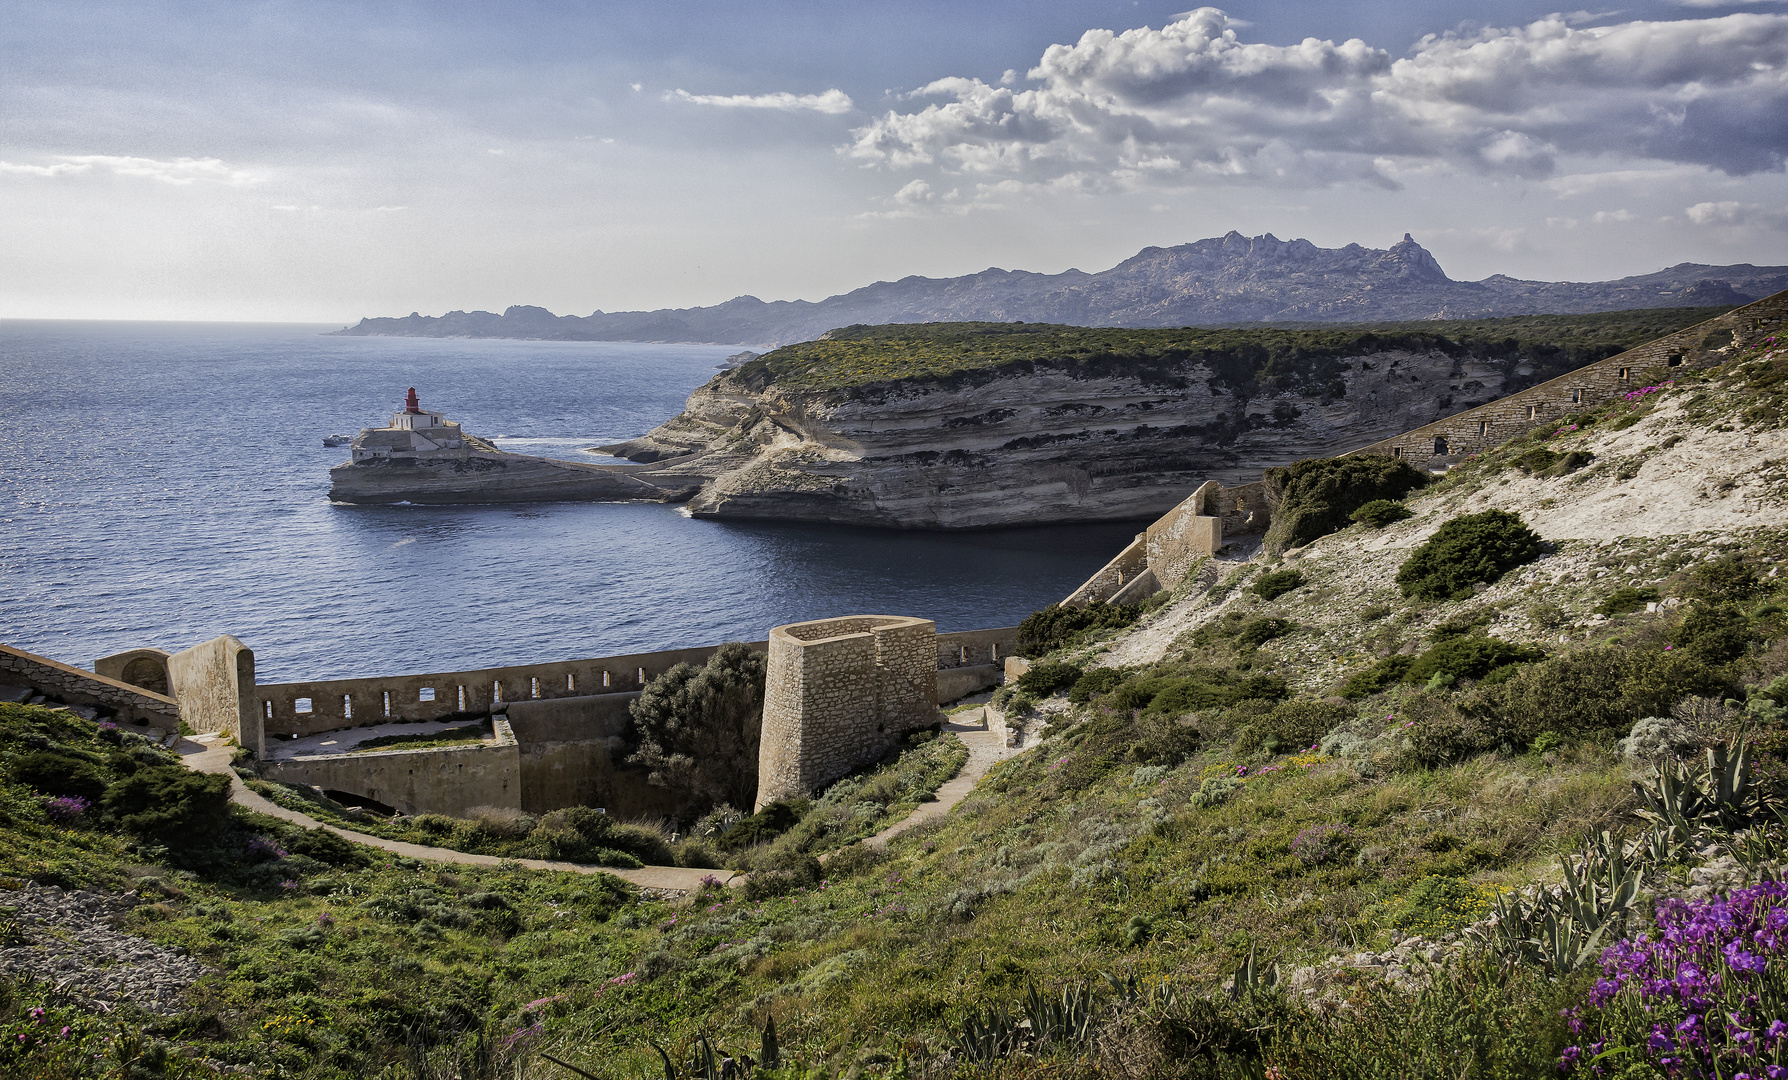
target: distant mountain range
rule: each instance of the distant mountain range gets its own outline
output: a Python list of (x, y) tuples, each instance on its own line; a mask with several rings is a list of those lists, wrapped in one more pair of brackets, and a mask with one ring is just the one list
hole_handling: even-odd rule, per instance
[(440, 317), (366, 318), (340, 335), (728, 343), (766, 347), (813, 339), (829, 329), (855, 324), (951, 321), (1049, 322), (1089, 326), (1156, 327), (1270, 322), (1367, 322), (1577, 313), (1659, 307), (1739, 305), (1788, 288), (1788, 266), (1679, 264), (1656, 273), (1592, 283), (1528, 281), (1497, 274), (1474, 283), (1449, 279), (1433, 256), (1408, 235), (1388, 249), (1318, 247), (1305, 240), (1282, 241), (1269, 234), (1250, 238), (1234, 233), (1168, 248), (1149, 247), (1107, 271), (1091, 274), (1072, 269), (1056, 275), (994, 269), (952, 279), (913, 277), (873, 284), (819, 301), (763, 301), (747, 295), (710, 307), (557, 316), (540, 307), (512, 306), (502, 313), (454, 311)]

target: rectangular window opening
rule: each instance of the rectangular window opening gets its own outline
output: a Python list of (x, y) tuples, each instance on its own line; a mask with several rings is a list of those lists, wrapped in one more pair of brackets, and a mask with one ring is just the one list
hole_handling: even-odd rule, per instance
[(646, 673), (645, 668), (641, 667), (637, 669), (637, 674), (638, 684), (643, 687), (646, 683)]
[(493, 702), (499, 703), (503, 701), (501, 682), (498, 680), (493, 682)]
[(1482, 437), (1489, 435), (1490, 421), (1479, 421), (1478, 430), (1478, 435)]
[(609, 671), (605, 670), (602, 673), (602, 686), (608, 689), (611, 685), (611, 675)]
[(1626, 381), (1631, 379), (1632, 369), (1629, 367), (1622, 367), (1618, 369), (1617, 379)]
[(389, 718), (391, 715), (391, 691), (384, 691), (382, 694), (382, 716)]
[(294, 712), (301, 714), (308, 714), (312, 712), (312, 699), (308, 697), (300, 697), (295, 700), (294, 705)]
[(269, 720), (273, 719), (273, 706), (271, 701), (263, 701), (264, 711), (264, 719)]
[(435, 688), (431, 687), (420, 688), (418, 700), (422, 702), (433, 702), (436, 698)]
[(462, 712), (466, 711), (466, 687), (461, 684), (458, 688), (458, 710)]
[(352, 706), (351, 695), (344, 694), (342, 700), (343, 715), (345, 719), (352, 719)]
[(990, 647), (990, 658), (992, 662), (999, 662), (999, 647), (997, 642)]
[(540, 682), (538, 677), (533, 677), (530, 684), (531, 698), (538, 699), (540, 696)]
[(1585, 389), (1577, 388), (1572, 390), (1572, 395), (1571, 399), (1573, 404), (1583, 404), (1587, 398), (1587, 392)]
[(575, 692), (575, 676), (572, 674), (567, 674), (566, 679), (566, 690), (569, 692)]
[(1529, 405), (1525, 407), (1525, 418), (1531, 420), (1536, 419), (1537, 415), (1538, 407), (1534, 405)]

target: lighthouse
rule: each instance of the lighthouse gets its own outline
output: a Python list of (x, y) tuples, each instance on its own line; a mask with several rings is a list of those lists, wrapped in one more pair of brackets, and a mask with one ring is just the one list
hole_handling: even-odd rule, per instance
[(416, 388), (410, 386), (404, 400), (404, 408), (402, 412), (393, 414), (390, 428), (406, 430), (424, 430), (447, 426), (444, 414), (425, 410), (421, 408)]

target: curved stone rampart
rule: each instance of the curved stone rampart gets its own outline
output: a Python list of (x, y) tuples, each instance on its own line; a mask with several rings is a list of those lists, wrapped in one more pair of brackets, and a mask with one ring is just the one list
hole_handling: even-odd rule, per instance
[(938, 653), (935, 623), (918, 617), (852, 616), (782, 625), (770, 631), (767, 686), (761, 735), (757, 809), (773, 801), (801, 797), (885, 756), (910, 731), (937, 723)]

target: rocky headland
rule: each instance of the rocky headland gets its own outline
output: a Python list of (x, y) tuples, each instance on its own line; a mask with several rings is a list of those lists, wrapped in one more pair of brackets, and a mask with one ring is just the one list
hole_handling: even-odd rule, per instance
[(683, 412), (641, 438), (599, 449), (647, 465), (636, 479), (695, 491), (688, 508), (700, 516), (810, 520), (901, 528), (963, 528), (1139, 517), (1161, 513), (1206, 479), (1252, 482), (1264, 467), (1342, 452), (1509, 394), (1541, 379), (1620, 351), (1620, 342), (1561, 344), (1499, 332), (1439, 334), (1339, 331), (1126, 332), (1002, 324), (850, 327), (724, 371), (691, 395)]

